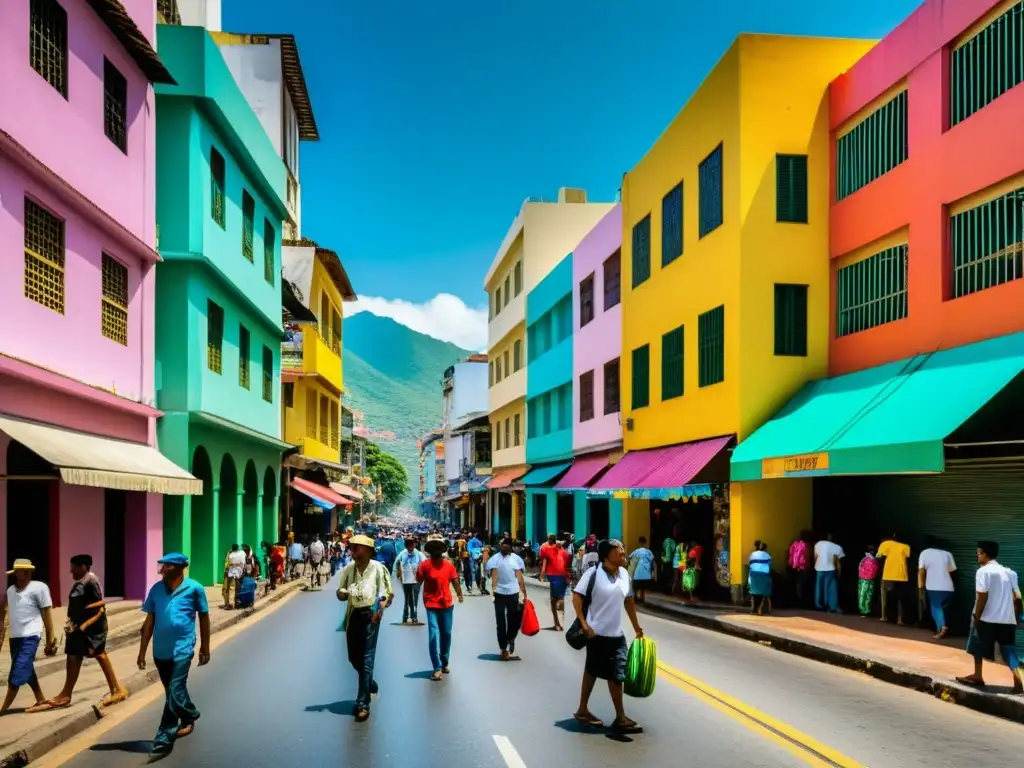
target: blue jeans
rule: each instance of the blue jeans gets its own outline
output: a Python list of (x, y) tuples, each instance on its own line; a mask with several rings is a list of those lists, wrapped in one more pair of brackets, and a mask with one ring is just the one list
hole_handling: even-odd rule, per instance
[(826, 610), (833, 613), (839, 612), (838, 591), (838, 584), (835, 571), (816, 571), (816, 580), (815, 603), (817, 609)]
[(945, 610), (952, 602), (954, 596), (954, 592), (944, 591), (926, 590), (926, 593), (932, 618), (936, 625), (937, 631), (946, 627)]
[(408, 620), (417, 621), (418, 617), (417, 611), (420, 595), (421, 585), (417, 583), (415, 584), (403, 584), (404, 603), (403, 612), (403, 622)]
[(476, 571), (475, 562), (471, 556), (463, 559), (463, 575), (464, 581), (468, 590), (472, 590), (475, 580)]
[(187, 681), (192, 659), (183, 660), (168, 660), (154, 659), (161, 682), (165, 690), (165, 705), (156, 736), (153, 741), (153, 752), (162, 752), (170, 749), (178, 730), (195, 722), (200, 717), (200, 713), (192, 701), (187, 688)]
[(427, 617), (429, 650), (432, 666), (435, 671), (441, 670), (449, 664), (452, 636), (454, 606), (444, 609), (426, 609)]
[(349, 661), (358, 674), (358, 691), (355, 705), (357, 709), (369, 709), (371, 694), (377, 692), (378, 686), (374, 679), (374, 667), (379, 628), (379, 623), (372, 622), (373, 612), (369, 609), (354, 609), (349, 616), (346, 633), (347, 647)]

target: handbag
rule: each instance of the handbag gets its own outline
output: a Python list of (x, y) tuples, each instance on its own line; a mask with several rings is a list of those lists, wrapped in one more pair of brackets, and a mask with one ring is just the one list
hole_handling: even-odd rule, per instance
[(526, 636), (536, 636), (540, 631), (540, 623), (533, 602), (527, 599), (524, 604), (522, 610), (521, 633)]
[[(590, 639), (586, 634), (579, 618), (577, 617), (566, 631), (565, 636), (567, 642), (574, 650), (583, 650), (587, 645)], [(593, 575), (586, 589), (583, 600), (583, 606), (582, 615), (586, 616), (592, 600), (592, 596), (597, 576), (597, 572), (595, 569)]]

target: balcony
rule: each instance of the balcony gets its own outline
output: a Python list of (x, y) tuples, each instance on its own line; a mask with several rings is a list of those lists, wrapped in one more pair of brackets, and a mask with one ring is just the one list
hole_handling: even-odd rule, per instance
[(491, 387), (489, 397), (489, 409), (492, 413), (508, 404), (527, 395), (527, 383), (526, 366), (497, 382)]
[(306, 324), (293, 329), (288, 329), (288, 338), (281, 344), (281, 365), (283, 370), (317, 376), (323, 379), (326, 384), (336, 391), (342, 391), (342, 366), (340, 354), (340, 339), (325, 340), (312, 324)]

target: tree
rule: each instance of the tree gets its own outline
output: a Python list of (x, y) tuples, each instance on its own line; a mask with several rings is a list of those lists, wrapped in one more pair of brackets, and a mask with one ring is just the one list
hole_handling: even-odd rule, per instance
[(383, 499), (382, 505), (386, 509), (390, 509), (399, 504), (409, 493), (408, 475), (406, 470), (394, 456), (383, 452), (377, 444), (368, 441), (364, 448), (364, 474), (372, 478), (374, 484), (381, 486)]

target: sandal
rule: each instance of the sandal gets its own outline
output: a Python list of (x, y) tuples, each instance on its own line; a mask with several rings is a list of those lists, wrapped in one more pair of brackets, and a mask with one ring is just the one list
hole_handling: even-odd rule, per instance
[(110, 694), (99, 702), (100, 708), (105, 708), (122, 702), (127, 699), (129, 694), (127, 690), (121, 689), (120, 691)]
[(578, 713), (573, 713), (573, 717), (576, 722), (587, 727), (599, 728), (603, 727), (603, 721), (588, 713), (585, 715)]
[(60, 708), (65, 708), (69, 706), (71, 702), (69, 700), (66, 705), (58, 706), (49, 701), (44, 701), (26, 708), (25, 712), (31, 714), (38, 713)]
[(356, 711), (355, 718), (355, 722), (364, 722), (369, 719), (370, 713), (368, 709), (364, 708), (361, 708)]
[(966, 676), (964, 677), (958, 677), (954, 678), (956, 682), (965, 685), (976, 688), (982, 688), (986, 686), (984, 680), (979, 680), (971, 676)]
[(618, 733), (629, 734), (638, 734), (643, 732), (643, 728), (636, 722), (627, 718), (626, 720), (622, 722), (616, 721), (612, 723), (611, 728)]
[(177, 738), (184, 738), (190, 735), (194, 732), (195, 728), (195, 723), (188, 723), (179, 728), (176, 734)]
[(431, 681), (442, 681), (442, 674), (441, 670), (435, 670), (430, 677)]

